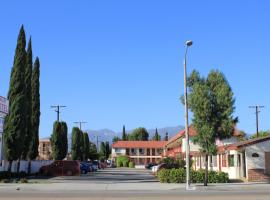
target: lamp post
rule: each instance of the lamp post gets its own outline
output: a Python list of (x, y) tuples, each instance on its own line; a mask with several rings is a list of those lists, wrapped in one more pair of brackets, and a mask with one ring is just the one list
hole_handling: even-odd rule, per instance
[(185, 147), (186, 157), (186, 190), (190, 190), (190, 167), (189, 169), (190, 164), (189, 153), (190, 155), (189, 148), (189, 133), (188, 112), (188, 108), (187, 91), (187, 72), (186, 68), (187, 62), (187, 57), (188, 47), (189, 47), (194, 43), (190, 40), (186, 41), (186, 47), (184, 61), (184, 92), (185, 110), (185, 133), (186, 143)]

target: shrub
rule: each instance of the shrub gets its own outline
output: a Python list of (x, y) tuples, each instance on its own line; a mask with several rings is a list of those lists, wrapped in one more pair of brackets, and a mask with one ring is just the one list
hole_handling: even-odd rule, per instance
[(135, 166), (134, 162), (129, 162), (129, 168), (135, 168)]
[(170, 171), (169, 178), (171, 183), (184, 183), (186, 178), (186, 176), (185, 169), (181, 168), (179, 169), (171, 169)]
[(117, 167), (124, 167), (122, 166), (127, 167), (129, 162), (129, 158), (126, 156), (118, 156), (116, 160)]
[(162, 170), (158, 171), (158, 178), (161, 183), (169, 183), (170, 181), (170, 170), (168, 169), (160, 169)]
[[(165, 183), (184, 183), (186, 180), (185, 168), (180, 168), (178, 169), (163, 169), (158, 172), (158, 178), (160, 182)], [(211, 183), (228, 183), (229, 181), (229, 179), (228, 174), (223, 172), (209, 171), (208, 174), (208, 182)], [(190, 173), (191, 182), (194, 183), (203, 183), (204, 181), (205, 172), (204, 170), (200, 170), (196, 171), (192, 170)]]
[(119, 167), (122, 167), (122, 162), (119, 160), (116, 161), (116, 165), (119, 169)]
[(122, 164), (124, 168), (125, 167), (129, 167), (128, 166), (129, 161), (127, 160), (123, 160)]
[(23, 178), (19, 180), (21, 181), (19, 182), (24, 183), (28, 183), (28, 180), (25, 178)]
[(182, 158), (179, 158), (175, 160), (175, 159), (168, 157), (166, 159), (165, 157), (162, 161), (161, 159), (161, 163), (165, 163), (168, 169), (179, 168), (184, 168), (186, 163), (185, 162)]

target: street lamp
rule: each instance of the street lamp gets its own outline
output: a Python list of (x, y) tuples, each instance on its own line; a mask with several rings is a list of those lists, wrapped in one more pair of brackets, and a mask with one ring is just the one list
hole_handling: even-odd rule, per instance
[(188, 109), (187, 92), (187, 72), (186, 68), (187, 62), (187, 57), (188, 47), (189, 47), (194, 43), (190, 40), (186, 41), (186, 47), (184, 61), (184, 92), (185, 110), (185, 132), (186, 144), (185, 148), (186, 156), (186, 190), (190, 190), (190, 170), (189, 165), (190, 167), (189, 150), (189, 134), (188, 113)]

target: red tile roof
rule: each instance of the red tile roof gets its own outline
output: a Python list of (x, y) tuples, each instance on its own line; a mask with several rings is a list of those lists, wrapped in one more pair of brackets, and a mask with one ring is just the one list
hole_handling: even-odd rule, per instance
[(164, 148), (167, 142), (168, 141), (117, 141), (116, 143), (112, 144), (112, 147), (115, 148)]
[[(182, 130), (174, 136), (170, 138), (166, 145), (167, 145), (175, 141), (180, 138), (185, 136), (185, 129)], [(189, 136), (192, 137), (197, 135), (197, 133), (194, 127), (192, 126), (190, 126), (189, 129)], [(238, 136), (240, 134), (237, 128), (235, 127), (234, 127), (232, 136)]]
[(266, 137), (257, 138), (249, 140), (243, 141), (228, 145), (218, 147), (218, 152), (224, 152), (226, 150), (236, 150), (246, 146), (248, 146), (262, 142), (269, 140), (270, 140), (270, 136), (264, 136)]

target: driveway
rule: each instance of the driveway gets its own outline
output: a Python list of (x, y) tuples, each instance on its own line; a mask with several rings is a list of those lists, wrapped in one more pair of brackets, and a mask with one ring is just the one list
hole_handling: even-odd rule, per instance
[(87, 174), (84, 174), (80, 176), (64, 177), (56, 177), (49, 180), (51, 182), (82, 182), (95, 183), (106, 184), (129, 183), (143, 183), (158, 182), (157, 178), (156, 177), (152, 175), (150, 170), (142, 169), (119, 168), (107, 168), (107, 169), (96, 171), (98, 172), (91, 172)]

